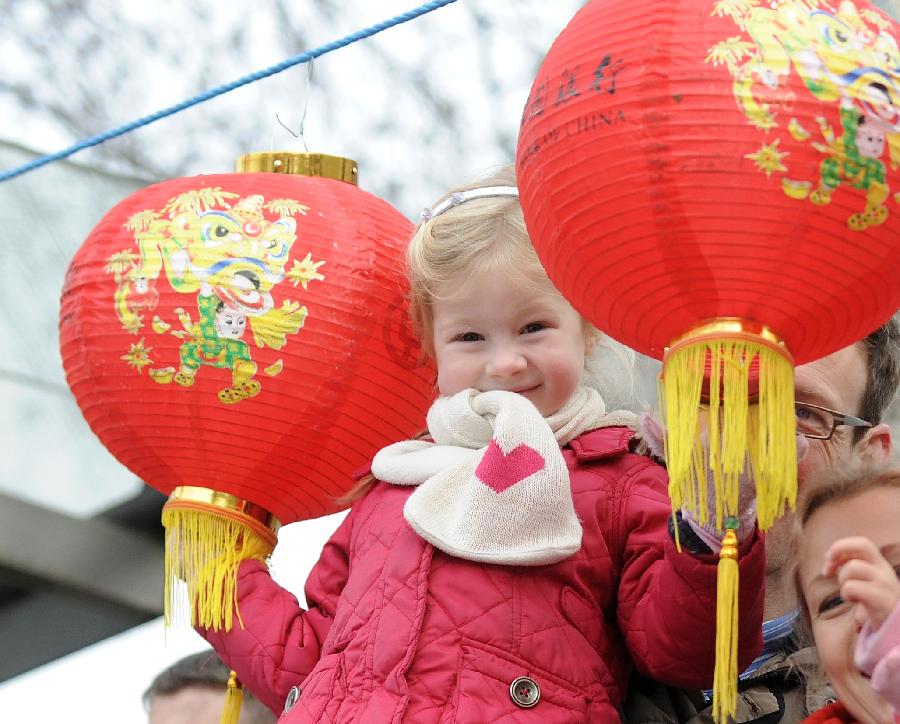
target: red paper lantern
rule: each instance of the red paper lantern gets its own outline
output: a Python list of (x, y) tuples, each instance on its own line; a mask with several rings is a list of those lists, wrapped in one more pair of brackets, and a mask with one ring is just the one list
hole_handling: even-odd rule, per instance
[[(662, 3), (607, 0), (587, 3), (558, 37), (539, 71), (523, 114), (516, 164), (525, 219), (541, 259), (556, 285), (588, 319), (620, 341), (658, 359), (669, 349), (663, 372), (668, 391), (678, 364), (685, 372), (687, 386), (667, 401), (695, 410), (702, 394), (710, 393), (709, 373), (736, 369), (723, 358), (743, 359), (737, 385), (768, 400), (763, 418), (792, 420), (789, 365), (819, 358), (864, 337), (900, 307), (900, 283), (895, 272), (900, 251), (900, 57), (895, 23), (868, 3), (732, 0)], [(782, 479), (793, 466), (786, 426), (777, 442), (761, 427), (759, 446), (751, 445), (760, 479)], [(670, 423), (670, 473), (678, 485), (693, 466), (696, 415), (684, 425)], [(764, 497), (759, 519), (767, 526), (791, 501), (796, 487), (789, 477), (776, 496)], [(740, 439), (738, 453), (723, 455), (743, 468), (746, 446)], [(716, 382), (714, 396), (727, 384)]]
[[(720, 523), (737, 512), (737, 478), (749, 458), (756, 474), (760, 524), (768, 527), (796, 494), (792, 366), (824, 356), (866, 336), (900, 307), (900, 170), (900, 58), (897, 25), (867, 2), (791, 0), (686, 0), (670, 3), (635, 0), (595, 0), (584, 6), (555, 41), (538, 73), (522, 116), (516, 168), (526, 223), (541, 260), (558, 289), (594, 324), (625, 344), (664, 361), (663, 376), (672, 500), (706, 514), (704, 469), (709, 463), (717, 479)], [(701, 450), (699, 410), (702, 399), (708, 401), (709, 452)]]
[[(394, 208), (355, 186), (356, 164), (340, 158), (294, 154), (250, 154), (239, 161), (241, 169), (269, 168), (280, 173), (253, 172), (174, 179), (145, 188), (121, 202), (96, 226), (71, 262), (62, 295), (60, 329), (62, 356), (68, 382), (90, 426), (112, 454), (152, 487), (172, 496), (166, 509), (209, 511), (218, 519), (239, 523), (232, 542), (247, 548), (248, 528), (271, 549), (278, 525), (335, 512), (353, 477), (380, 447), (419, 430), (433, 395), (433, 372), (422, 364), (406, 316), (400, 259), (413, 225)], [(227, 546), (218, 533), (208, 532), (220, 549)]]
[(536, 247), (553, 280), (581, 312), (607, 332), (645, 354), (661, 359), (665, 348), (703, 320), (727, 317), (756, 321), (773, 329), (799, 364), (824, 356), (863, 337), (897, 310), (900, 293), (896, 270), (900, 245), (900, 57), (896, 24), (867, 2), (693, 0), (671, 3), (631, 0), (600, 0), (588, 3), (559, 35), (539, 70), (523, 115), (516, 161), (524, 213)]

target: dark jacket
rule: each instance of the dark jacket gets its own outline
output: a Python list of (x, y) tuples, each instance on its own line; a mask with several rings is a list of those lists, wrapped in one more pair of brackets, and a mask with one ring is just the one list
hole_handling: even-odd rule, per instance
[[(779, 654), (759, 668), (752, 679), (740, 683), (735, 724), (797, 724), (811, 713), (835, 701), (835, 694), (823, 676), (815, 673), (817, 660), (814, 648), (808, 647), (789, 653)], [(623, 708), (623, 723), (628, 724), (709, 724), (713, 722), (711, 704), (706, 703), (702, 692), (681, 690), (668, 687), (634, 674), (629, 683), (629, 689)]]

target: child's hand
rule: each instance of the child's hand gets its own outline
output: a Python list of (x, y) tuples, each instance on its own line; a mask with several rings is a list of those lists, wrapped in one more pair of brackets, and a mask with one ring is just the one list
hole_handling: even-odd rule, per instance
[(834, 542), (826, 554), (822, 572), (825, 576), (836, 576), (840, 589), (841, 597), (847, 602), (859, 604), (854, 610), (855, 619), (860, 626), (867, 622), (873, 631), (878, 630), (900, 600), (900, 581), (895, 570), (868, 538), (859, 536), (842, 538)]

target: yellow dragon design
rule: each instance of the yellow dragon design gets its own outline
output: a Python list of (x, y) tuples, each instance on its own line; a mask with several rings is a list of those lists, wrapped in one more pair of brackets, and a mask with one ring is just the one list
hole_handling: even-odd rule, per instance
[[(304, 216), (309, 208), (292, 199), (275, 199), (268, 202), (260, 195), (245, 196), (210, 187), (180, 193), (158, 210), (148, 209), (132, 214), (124, 226), (134, 235), (136, 249), (125, 249), (109, 257), (105, 271), (115, 276), (114, 306), (123, 329), (135, 335), (145, 328), (144, 315), (154, 310), (160, 297), (156, 285), (162, 275), (176, 293), (196, 296), (197, 320), (182, 306), (174, 310), (181, 328), (177, 329), (157, 315), (152, 318), (151, 327), (156, 334), (170, 333), (181, 339), (179, 365), (148, 369), (151, 377), (161, 384), (175, 383), (190, 388), (203, 365), (231, 370), (230, 384), (217, 393), (221, 403), (232, 404), (259, 393), (261, 387), (249, 346), (242, 338), (248, 325), (256, 346), (280, 350), (303, 325), (308, 310), (297, 301), (285, 300), (277, 307), (270, 292), (285, 278), (306, 288), (310, 281), (325, 279), (318, 269), (324, 262), (314, 262), (309, 253), (288, 272), (284, 271), (297, 235), (297, 216)], [(139, 372), (153, 363), (142, 338), (122, 358)], [(275, 375), (282, 369), (280, 360), (265, 370)]]
[[(900, 164), (900, 53), (891, 22), (873, 8), (859, 9), (852, 0), (843, 0), (834, 6), (821, 0), (718, 0), (711, 14), (732, 19), (742, 34), (728, 38), (711, 48), (705, 61), (726, 67), (732, 76), (734, 98), (751, 125), (767, 133), (785, 124), (793, 142), (810, 142), (822, 155), (817, 182), (782, 176), (782, 189), (788, 196), (824, 206), (841, 185), (864, 191), (865, 205), (846, 219), (850, 229), (859, 231), (887, 220), (890, 191), (884, 155), (893, 170)], [(816, 118), (820, 140), (791, 113), (797, 99), (787, 82), (795, 72), (806, 90), (819, 101), (832, 102), (839, 108), (840, 132), (822, 115)], [(790, 153), (779, 148), (777, 140), (748, 155), (765, 173), (788, 172), (785, 159)]]

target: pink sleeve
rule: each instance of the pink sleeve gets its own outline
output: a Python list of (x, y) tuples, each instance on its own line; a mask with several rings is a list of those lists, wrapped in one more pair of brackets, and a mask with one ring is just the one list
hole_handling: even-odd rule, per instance
[[(636, 475), (626, 482), (619, 510), (620, 537), (624, 537), (623, 567), (619, 591), (619, 624), (638, 669), (645, 675), (667, 684), (683, 688), (709, 688), (712, 684), (715, 659), (715, 628), (717, 555), (695, 555), (686, 551), (678, 553), (668, 529), (671, 508), (667, 493), (667, 477), (664, 469), (656, 464), (639, 468)], [(762, 645), (765, 551), (761, 533), (754, 528), (750, 536), (739, 545), (739, 671), (750, 664)]]
[(871, 676), (872, 687), (900, 713), (900, 603), (898, 603), (879, 629), (874, 632), (867, 623), (861, 631), (857, 639), (855, 651), (855, 661), (862, 671)]
[(305, 589), (309, 610), (303, 611), (295, 597), (272, 579), (265, 564), (253, 560), (243, 561), (238, 576), (238, 608), (243, 628), (237, 622), (229, 632), (198, 629), (199, 633), (212, 645), (226, 664), (236, 671), (247, 688), (273, 711), (280, 713), (290, 688), (301, 683), (320, 659), (323, 644), (330, 630), (338, 600), (349, 573), (349, 542), (353, 515), (352, 510), (324, 548), (319, 560), (308, 578)]

